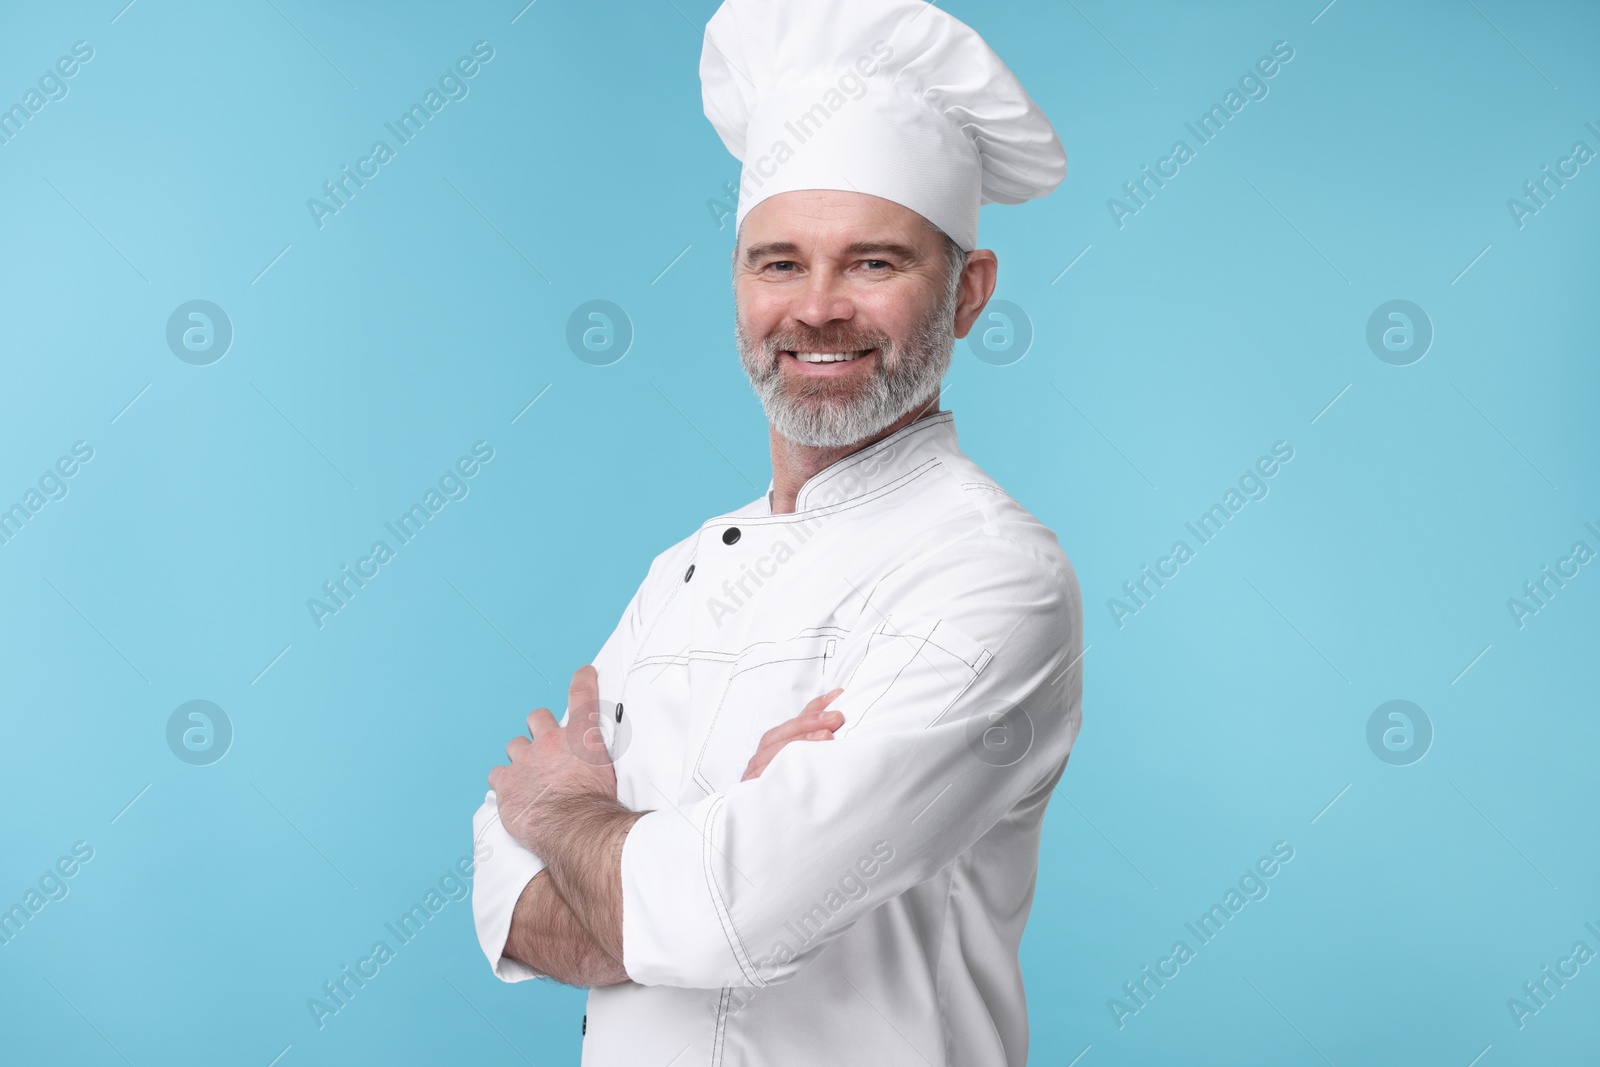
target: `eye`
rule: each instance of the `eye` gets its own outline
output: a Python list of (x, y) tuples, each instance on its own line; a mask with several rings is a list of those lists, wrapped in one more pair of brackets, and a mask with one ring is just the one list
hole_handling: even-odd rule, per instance
[(861, 262), (870, 272), (878, 272), (890, 269), (892, 265), (886, 261), (878, 259), (868, 259)]
[(767, 264), (763, 267), (764, 272), (779, 273), (791, 273), (799, 268), (793, 261), (775, 261)]

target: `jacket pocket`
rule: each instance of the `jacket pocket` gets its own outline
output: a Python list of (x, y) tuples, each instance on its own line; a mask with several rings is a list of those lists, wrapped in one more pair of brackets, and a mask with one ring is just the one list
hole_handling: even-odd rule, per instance
[(693, 779), (709, 793), (722, 792), (738, 782), (766, 731), (800, 714), (807, 703), (832, 688), (829, 673), (833, 655), (845, 632), (834, 627), (808, 629), (796, 637), (754, 643), (742, 651), (728, 666), (727, 681), (693, 759)]

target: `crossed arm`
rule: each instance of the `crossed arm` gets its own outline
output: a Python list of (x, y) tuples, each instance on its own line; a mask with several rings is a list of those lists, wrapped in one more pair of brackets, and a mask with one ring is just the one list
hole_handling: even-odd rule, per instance
[[(489, 775), (507, 831), (547, 864), (524, 888), (514, 908), (504, 954), (564, 984), (585, 987), (617, 985), (630, 981), (623, 964), (621, 858), (627, 832), (644, 813), (631, 811), (616, 801), (615, 773), (598, 727), (599, 704), (597, 671), (589, 665), (576, 671), (570, 686), (568, 725), (559, 727), (549, 709), (538, 708), (528, 716), (529, 736), (514, 738), (507, 747), (510, 766), (497, 766)], [(836, 689), (813, 700), (796, 716), (764, 734), (742, 777), (755, 779), (790, 740), (828, 740), (844, 721), (840, 712), (823, 710), (842, 690)]]
[(534, 877), (524, 889), (516, 904), (504, 954), (561, 983), (581, 987), (600, 987), (621, 984), (629, 980), (620, 960), (603, 950), (559, 894), (547, 868)]

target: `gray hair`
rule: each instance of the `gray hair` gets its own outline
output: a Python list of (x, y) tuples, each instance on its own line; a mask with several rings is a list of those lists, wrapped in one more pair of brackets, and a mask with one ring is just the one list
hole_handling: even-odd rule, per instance
[(946, 286), (942, 306), (949, 307), (953, 310), (955, 297), (966, 262), (967, 255), (954, 240), (942, 231), (934, 228), (941, 241), (945, 264)]

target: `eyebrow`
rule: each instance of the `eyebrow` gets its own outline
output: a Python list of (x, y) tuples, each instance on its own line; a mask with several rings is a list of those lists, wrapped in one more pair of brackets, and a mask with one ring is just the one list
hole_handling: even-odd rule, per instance
[[(886, 256), (915, 261), (923, 257), (911, 246), (891, 241), (858, 241), (850, 244), (843, 251), (844, 255), (853, 257), (866, 256)], [(786, 241), (776, 241), (751, 246), (746, 251), (744, 258), (748, 264), (770, 256), (794, 256), (800, 253), (799, 245)]]
[(755, 245), (748, 248), (745, 254), (745, 259), (747, 263), (775, 255), (796, 255), (800, 252), (798, 246), (791, 242), (780, 241)]
[(857, 241), (846, 247), (845, 254), (852, 256), (864, 256), (883, 255), (908, 260), (917, 260), (921, 257), (917, 250), (908, 245), (886, 241)]

